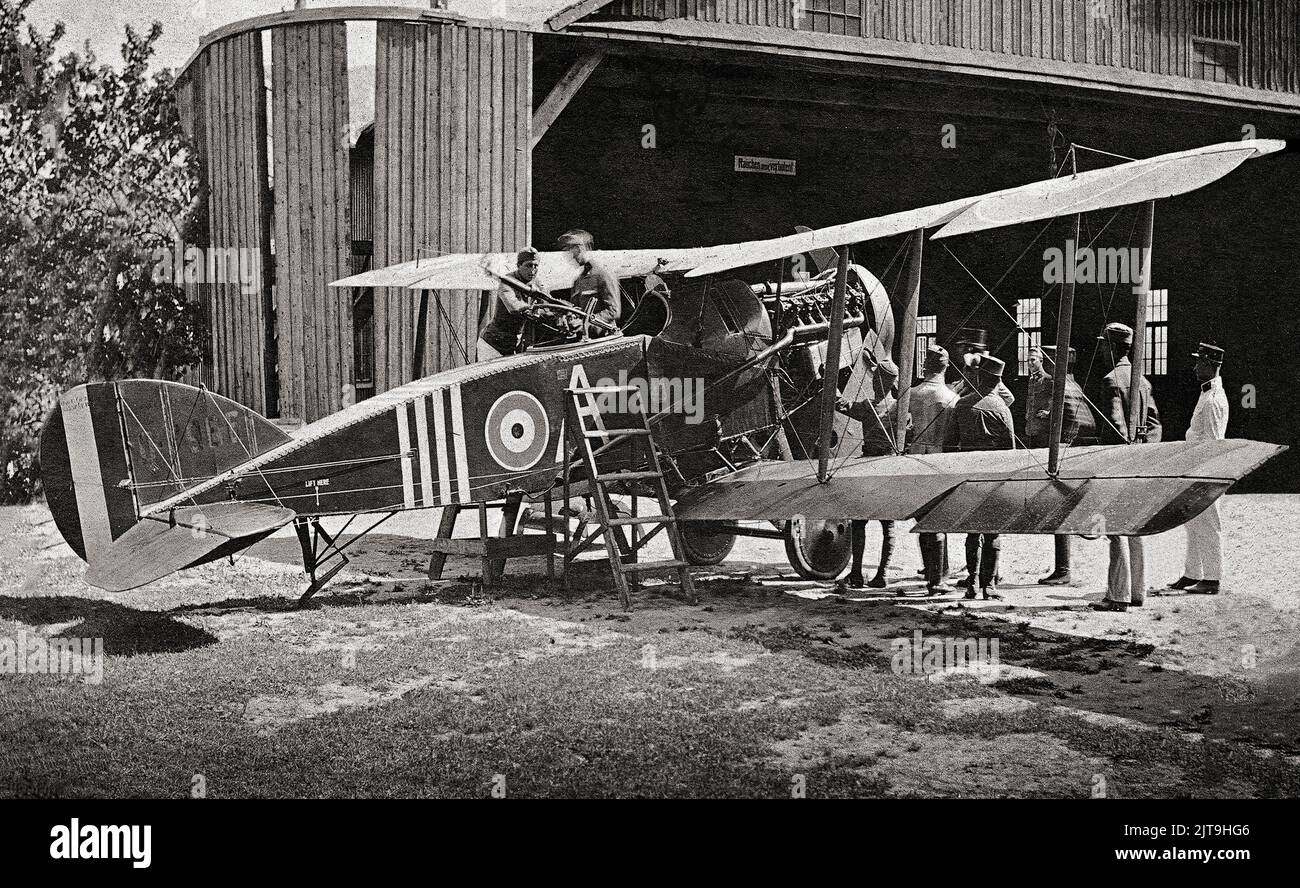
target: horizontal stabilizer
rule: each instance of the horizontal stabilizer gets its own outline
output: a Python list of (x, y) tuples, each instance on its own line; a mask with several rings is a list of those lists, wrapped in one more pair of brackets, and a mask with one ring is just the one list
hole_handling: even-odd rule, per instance
[(916, 530), (943, 532), (1066, 533), (1137, 535), (1162, 532), (1193, 518), (1242, 477), (1285, 448), (1277, 445), (1232, 438), (1231, 440), (1085, 447), (1066, 449), (1056, 480), (1046, 476), (1046, 449), (949, 453), (848, 459), (824, 484), (816, 479), (816, 460), (762, 461), (691, 491), (680, 499), (675, 510), (678, 520), (784, 520), (796, 515), (819, 519), (854, 518), (869, 520), (919, 519)]
[(292, 521), (296, 514), (290, 509), (262, 504), (231, 501), (178, 508), (147, 516), (119, 537), (101, 554), (92, 558), (85, 579), (89, 584), (110, 592), (121, 592), (149, 583), (178, 570), (230, 555), (254, 544)]

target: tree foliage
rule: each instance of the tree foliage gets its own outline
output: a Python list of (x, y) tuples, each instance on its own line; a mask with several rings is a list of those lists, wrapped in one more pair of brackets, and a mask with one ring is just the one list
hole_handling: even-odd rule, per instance
[(62, 390), (83, 382), (135, 376), (174, 378), (200, 358), (205, 340), (201, 306), (154, 273), (159, 248), (170, 249), (196, 225), (197, 164), (179, 125), (171, 71), (146, 71), (162, 26), (155, 22), (145, 34), (126, 28), (120, 67), (99, 64), (88, 46), (56, 57), (56, 46), (65, 34), (61, 23), (44, 35), (24, 20), (30, 0), (0, 0), (0, 257), (0, 318), (0, 405), (4, 422), (0, 437), (0, 502), (26, 501), (39, 490), (37, 454), (40, 429)]

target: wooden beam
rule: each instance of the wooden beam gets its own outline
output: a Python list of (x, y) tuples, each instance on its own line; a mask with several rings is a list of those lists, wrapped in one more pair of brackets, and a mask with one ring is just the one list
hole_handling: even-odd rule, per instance
[(591, 51), (583, 54), (576, 60), (551, 90), (532, 117), (530, 149), (535, 148), (549, 128), (595, 70), (605, 56), (604, 51)]
[(582, 18), (600, 9), (609, 4), (612, 0), (580, 0), (563, 9), (547, 20), (547, 26), (554, 31), (560, 31)]

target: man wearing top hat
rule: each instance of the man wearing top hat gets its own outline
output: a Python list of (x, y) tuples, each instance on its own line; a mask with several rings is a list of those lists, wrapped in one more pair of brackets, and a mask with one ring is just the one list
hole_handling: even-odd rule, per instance
[[(480, 332), (477, 347), (478, 360), (482, 361), (516, 353), (520, 348), (526, 320), (535, 313), (527, 298), (503, 281), (498, 285), (489, 314)], [(525, 284), (536, 287), (534, 280), (538, 267), (538, 252), (529, 246), (517, 254), (517, 267), (512, 277)]]
[[(1005, 365), (1001, 359), (985, 354), (980, 360), (971, 382), (972, 389), (960, 398), (948, 423), (945, 439), (945, 451), (999, 450), (1015, 448), (1012, 416), (1009, 407), (997, 393)], [(1000, 542), (998, 534), (968, 534), (966, 541), (967, 576), (965, 599), (974, 599), (977, 582), (985, 599), (1000, 599), (996, 585)]]
[[(1140, 376), (1136, 404), (1131, 404), (1129, 397), (1133, 368), (1129, 357), (1134, 339), (1134, 331), (1125, 324), (1114, 322), (1107, 325), (1098, 337), (1104, 362), (1111, 368), (1103, 381), (1104, 393), (1099, 409), (1102, 414), (1098, 423), (1098, 433), (1104, 443), (1129, 443), (1129, 418), (1136, 415), (1134, 444), (1155, 443), (1161, 440), (1161, 425), (1150, 382), (1144, 376)], [(1104, 599), (1091, 605), (1092, 609), (1123, 612), (1131, 606), (1143, 606), (1146, 592), (1143, 540), (1138, 536), (1108, 535), (1109, 551), (1108, 585)]]
[[(895, 454), (894, 433), (898, 407), (895, 394), (899, 371), (895, 363), (887, 357), (878, 359), (871, 350), (863, 348), (860, 358), (871, 372), (872, 393), (870, 398), (853, 402), (841, 396), (837, 401), (837, 410), (862, 422), (862, 456), (889, 456)], [(854, 519), (850, 522), (852, 565), (845, 584), (851, 588), (864, 587), (863, 565), (867, 521)], [(886, 572), (891, 561), (896, 539), (894, 520), (881, 520), (882, 540), (880, 559), (877, 570), (872, 580), (864, 585), (881, 590), (887, 586)]]
[[(924, 358), (923, 369), (924, 380), (910, 388), (909, 407), (911, 431), (908, 436), (906, 451), (913, 454), (926, 454), (942, 452), (951, 413), (959, 398), (946, 383), (944, 377), (949, 365), (949, 357), (946, 350), (938, 346), (929, 346)], [(946, 571), (946, 537), (933, 533), (920, 533), (918, 537), (928, 595), (942, 594), (951, 591), (942, 584)]]
[[(1031, 347), (1029, 354), (1030, 375), (1026, 413), (1026, 435), (1032, 448), (1049, 447), (1051, 431), (1050, 426), (1057, 352), (1056, 346)], [(1076, 443), (1095, 443), (1095, 424), (1084, 393), (1074, 376), (1077, 355), (1075, 348), (1069, 348), (1060, 443), (1064, 448)], [(1054, 538), (1054, 566), (1051, 574), (1037, 581), (1041, 585), (1070, 585), (1072, 581), (1070, 562), (1070, 534), (1056, 534)]]
[[(1218, 594), (1222, 569), (1222, 544), (1220, 507), (1218, 500), (1186, 524), (1185, 564), (1184, 575), (1168, 587), (1196, 594)], [(1186, 436), (1186, 441), (1222, 440), (1226, 436), (1229, 408), (1220, 373), (1225, 351), (1213, 344), (1200, 343), (1196, 354), (1195, 371), (1201, 390)]]
[[(989, 355), (986, 330), (976, 328), (961, 328), (956, 341), (961, 358), (953, 365), (958, 375), (951, 388), (960, 398), (971, 391), (971, 382), (966, 381), (968, 376), (973, 376), (973, 369), (977, 367), (983, 356)], [(1000, 379), (995, 392), (1009, 408), (1015, 401), (1014, 395)]]

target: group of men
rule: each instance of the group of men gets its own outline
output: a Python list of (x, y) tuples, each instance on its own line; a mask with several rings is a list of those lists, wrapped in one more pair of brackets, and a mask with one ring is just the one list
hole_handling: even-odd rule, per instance
[[(1005, 362), (989, 353), (984, 330), (964, 329), (958, 336), (959, 359), (951, 363), (948, 352), (938, 345), (927, 348), (922, 370), (923, 380), (910, 388), (906, 453), (917, 454), (956, 451), (1015, 449), (1018, 445), (1011, 409), (1016, 399), (1003, 380)], [(1141, 376), (1131, 404), (1133, 329), (1121, 323), (1110, 323), (1098, 335), (1099, 353), (1107, 370), (1095, 408), (1075, 378), (1076, 349), (1068, 348), (1060, 436), (1061, 446), (1130, 443), (1137, 445), (1161, 441), (1162, 427), (1149, 380)], [(841, 397), (838, 409), (863, 423), (863, 456), (892, 455), (898, 370), (892, 361), (864, 352), (863, 358), (872, 372), (873, 390), (869, 397), (855, 402)], [(1185, 571), (1168, 589), (1197, 594), (1218, 594), (1222, 568), (1222, 551), (1219, 507), (1216, 503), (1187, 524)], [(1146, 588), (1142, 537), (1108, 535), (1110, 561), (1106, 596), (1092, 608), (1120, 612), (1144, 603)], [(1220, 376), (1224, 351), (1203, 342), (1196, 353), (1196, 376), (1202, 388), (1186, 440), (1222, 439), (1226, 434), (1228, 407)], [(1030, 349), (1025, 429), (1028, 447), (1047, 447), (1050, 441), (1056, 362), (1062, 357), (1053, 345)], [(998, 566), (1001, 544), (998, 534), (967, 534), (964, 598), (1000, 599)], [(884, 521), (880, 563), (872, 580), (864, 583), (862, 570), (866, 521), (852, 522), (853, 562), (843, 586), (886, 588), (886, 574), (896, 544), (894, 522)], [(948, 572), (946, 536), (922, 533), (919, 539), (927, 596), (957, 591), (943, 585)], [(1069, 534), (1054, 537), (1054, 569), (1038, 583), (1046, 585), (1072, 585)]]
[(487, 312), (478, 339), (478, 360), (486, 360), (517, 353), (532, 343), (535, 323), (541, 322), (552, 328), (563, 341), (584, 335), (599, 336), (615, 331), (622, 311), (620, 284), (613, 274), (593, 260), (594, 237), (586, 230), (573, 229), (562, 234), (557, 243), (560, 250), (568, 252), (578, 267), (578, 275), (566, 300), (558, 300), (541, 288), (536, 278), (539, 266), (539, 252), (530, 247), (517, 253), (517, 268), (513, 274), (502, 278)]

